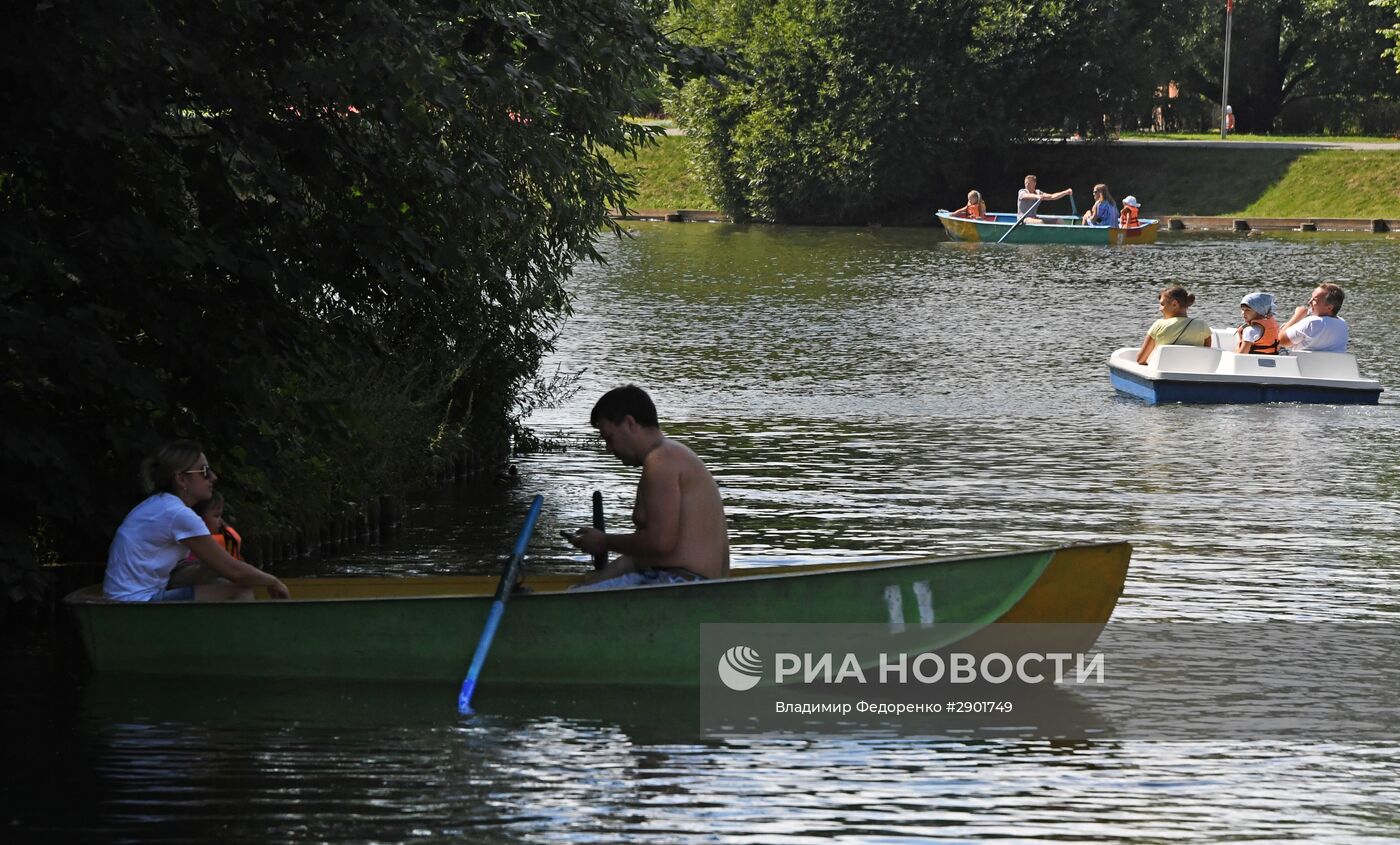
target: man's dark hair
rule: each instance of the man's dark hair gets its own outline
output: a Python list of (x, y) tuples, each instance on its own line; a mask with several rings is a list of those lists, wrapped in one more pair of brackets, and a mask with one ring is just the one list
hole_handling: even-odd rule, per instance
[(630, 415), (640, 426), (655, 428), (660, 427), (655, 406), (646, 392), (635, 385), (629, 384), (609, 391), (598, 400), (590, 413), (590, 425), (598, 428), (600, 420), (605, 419), (614, 424), (620, 424), (626, 416)]

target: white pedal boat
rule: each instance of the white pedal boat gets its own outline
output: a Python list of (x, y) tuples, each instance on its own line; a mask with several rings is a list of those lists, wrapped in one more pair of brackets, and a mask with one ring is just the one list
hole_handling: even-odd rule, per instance
[(1155, 347), (1146, 364), (1136, 364), (1138, 347), (1119, 348), (1108, 361), (1112, 386), (1119, 391), (1154, 404), (1174, 402), (1189, 403), (1257, 403), (1290, 402), (1328, 404), (1377, 404), (1382, 388), (1378, 381), (1360, 376), (1355, 357), (1349, 353), (1293, 352), (1277, 355), (1239, 354), (1221, 349), (1235, 346), (1233, 329), (1212, 329), (1212, 347), (1169, 345)]

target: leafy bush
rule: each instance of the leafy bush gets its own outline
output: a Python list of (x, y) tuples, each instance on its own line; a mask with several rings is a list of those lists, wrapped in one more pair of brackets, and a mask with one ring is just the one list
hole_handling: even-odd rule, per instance
[[(0, 115), (0, 386), (0, 472), (7, 482), (0, 522), (0, 566), (30, 573), (41, 552), (69, 559), (99, 559), (121, 516), (139, 499), (134, 477), (140, 457), (163, 440), (182, 435), (201, 439), (246, 527), (295, 525), (421, 476), (435, 455), (501, 449), (569, 304), (565, 281), (629, 186), (604, 155), (633, 148), (648, 131), (620, 120), (662, 73), (683, 75), (708, 65), (703, 53), (675, 46), (654, 27), (661, 6), (624, 0), (500, 0), (463, 5), (355, 0), (252, 4), (213, 0), (101, 0), (82, 4), (32, 4), (11, 11), (0, 69), (8, 99)], [(36, 525), (50, 540), (36, 550)]]

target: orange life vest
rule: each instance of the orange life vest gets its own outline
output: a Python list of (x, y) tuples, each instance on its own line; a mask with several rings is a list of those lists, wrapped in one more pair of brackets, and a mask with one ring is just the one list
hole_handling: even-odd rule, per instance
[(231, 556), (238, 560), (242, 561), (241, 550), (241, 537), (232, 526), (225, 524), (223, 532), (211, 536), (215, 542), (225, 549)]
[(1276, 355), (1279, 350), (1279, 327), (1275, 316), (1269, 315), (1260, 320), (1247, 324), (1257, 326), (1264, 332), (1260, 339), (1252, 343), (1249, 354), (1268, 355)]
[(986, 219), (985, 203), (972, 204), (971, 203), (952, 213), (955, 216), (966, 217), (972, 219)]
[(1123, 205), (1120, 212), (1119, 228), (1129, 228), (1139, 225), (1139, 212), (1137, 208), (1129, 205)]

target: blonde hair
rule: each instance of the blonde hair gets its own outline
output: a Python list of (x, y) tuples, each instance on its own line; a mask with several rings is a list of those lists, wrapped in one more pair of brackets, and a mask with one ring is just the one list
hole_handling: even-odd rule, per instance
[(157, 492), (174, 492), (176, 478), (198, 460), (204, 449), (199, 443), (191, 440), (175, 440), (162, 445), (155, 453), (144, 460), (141, 466), (141, 479), (144, 492), (148, 495)]

